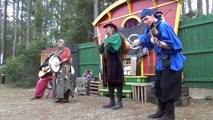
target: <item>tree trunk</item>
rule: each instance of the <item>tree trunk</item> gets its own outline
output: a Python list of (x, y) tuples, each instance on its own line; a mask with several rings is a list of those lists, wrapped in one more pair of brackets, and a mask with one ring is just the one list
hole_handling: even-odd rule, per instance
[(31, 4), (31, 0), (27, 0), (27, 27), (26, 40), (26, 48), (30, 47), (29, 46), (29, 41), (30, 37), (29, 39), (30, 35), (30, 10)]
[(41, 36), (42, 30), (42, 25), (41, 14), (39, 13), (43, 12), (41, 5), (42, 7), (42, 1), (38, 1), (40, 0), (36, 1), (35, 2), (35, 10), (33, 11), (35, 11), (34, 15), (35, 19), (35, 29), (33, 33), (33, 39), (37, 39), (40, 34)]
[(21, 12), (20, 19), (21, 17), (20, 22), (21, 20), (20, 24), (21, 28), (20, 29), (20, 41), (18, 41), (18, 45), (22, 43), (21, 42), (25, 41), (26, 38), (24, 32), (25, 34), (24, 30), (25, 32), (23, 20), (24, 13), (24, 9), (23, 8), (24, 4), (23, 0), (21, 0)]
[[(1, 54), (2, 56), (3, 47), (3, 43), (2, 45), (3, 41), (2, 33), (3, 29), (2, 24), (2, 19), (0, 19), (0, 36), (2, 37), (0, 43), (1, 41), (1, 48), (2, 46), (0, 54), (0, 58), (2, 57)], [(1, 2), (3, 1), (0, 0), (0, 18), (2, 18), (2, 11), (1, 13), (2, 9), (2, 3)], [(0, 63), (1, 65), (2, 63), (2, 59), (0, 59)]]
[[(213, 15), (213, 6), (211, 12)], [(212, 2), (212, 7), (213, 5), (213, 0)]]
[[(60, 12), (58, 12), (59, 16), (58, 20), (59, 18), (59, 21), (62, 17), (63, 15), (64, 17), (64, 0), (61, 0), (61, 6), (60, 10), (59, 8)], [(63, 28), (59, 27), (60, 29), (59, 30), (59, 34), (60, 34)]]
[[(56, 34), (56, 39), (59, 39), (59, 21), (60, 13), (59, 15), (60, 11), (60, 7), (59, 6), (61, 5), (57, 6), (59, 5), (55, 5), (58, 12), (56, 12), (56, 26), (57, 24), (56, 29), (57, 33)], [(59, 4), (61, 3), (59, 2), (58, 2)]]
[(13, 48), (13, 54), (12, 56), (14, 59), (16, 51), (16, 47), (18, 35), (18, 21), (19, 17), (18, 19), (19, 13), (19, 0), (17, 0), (17, 7), (16, 11), (16, 15), (15, 19), (16, 17), (15, 27), (14, 25), (15, 30), (14, 31), (14, 35)]
[[(16, 3), (16, 0), (13, 0), (13, 35), (14, 35), (14, 31), (15, 21), (15, 13), (16, 5), (15, 7)], [(14, 36), (12, 37), (14, 40)]]
[(203, 5), (202, 0), (198, 0), (197, 3), (197, 16), (201, 16), (203, 13)]
[(60, 8), (61, 12), (60, 11), (62, 17), (64, 10), (63, 12), (64, 8), (63, 10), (64, 5), (63, 7), (64, 3), (64, 0), (61, 0), (61, 10)]
[(47, 25), (49, 21), (47, 18), (48, 11), (49, 5), (49, 4), (48, 0), (46, 0), (46, 6), (45, 10), (46, 8), (45, 13), (45, 19), (46, 21), (44, 27), (44, 31), (45, 29), (44, 33), (46, 36), (47, 32), (47, 29), (48, 31)]
[[(98, 0), (94, 0), (94, 21), (98, 16)], [(94, 35), (97, 35), (97, 31), (95, 26), (94, 29)]]
[(2, 47), (2, 56), (3, 64), (7, 63), (6, 62), (7, 54), (6, 50), (7, 52), (7, 10), (8, 0), (5, 0), (4, 9), (4, 16), (3, 20), (4, 18), (3, 27), (3, 32)]
[(12, 36), (13, 40), (13, 48), (12, 53), (12, 57), (13, 59), (15, 55), (14, 50), (15, 34), (15, 30), (16, 18), (16, 11), (15, 13), (16, 7), (16, 1), (18, 0), (13, 0), (13, 38)]
[(186, 13), (186, 8), (185, 10), (186, 4), (186, 0), (184, 0), (182, 7), (182, 15), (185, 15)]
[(210, 14), (209, 13), (209, 0), (206, 0), (206, 15)]
[[(51, 33), (50, 31), (51, 37), (51, 41), (53, 44), (53, 19), (51, 17)], [(53, 8), (51, 8), (51, 15), (54, 15)]]
[[(191, 7), (192, 3), (191, 0), (188, 0), (188, 6), (190, 12), (191, 10), (192, 12), (192, 5)], [(187, 0), (184, 0), (186, 1), (187, 1)]]

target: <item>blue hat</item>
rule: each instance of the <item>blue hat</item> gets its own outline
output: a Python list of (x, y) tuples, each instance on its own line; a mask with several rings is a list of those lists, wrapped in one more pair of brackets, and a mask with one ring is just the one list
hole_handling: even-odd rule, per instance
[(155, 14), (154, 10), (150, 9), (143, 9), (140, 16), (141, 19), (148, 15)]

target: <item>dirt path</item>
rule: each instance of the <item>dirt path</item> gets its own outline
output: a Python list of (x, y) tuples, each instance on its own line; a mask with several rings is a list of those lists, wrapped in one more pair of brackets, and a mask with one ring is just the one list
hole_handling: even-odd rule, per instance
[[(152, 104), (148, 103), (137, 103), (127, 99), (124, 99), (124, 108), (119, 110), (102, 109), (102, 105), (109, 99), (105, 97), (85, 96), (76, 96), (73, 98), (71, 98), (69, 103), (59, 104), (54, 103), (54, 100), (50, 98), (43, 98), (39, 100), (30, 100), (33, 94), (35, 89), (31, 89), (11, 88), (7, 87), (4, 85), (0, 85), (0, 120), (110, 120), (108, 119), (115, 120), (151, 120), (147, 118), (148, 114), (153, 113), (155, 110), (156, 106)], [(213, 120), (213, 101), (197, 100), (191, 100), (190, 106), (186, 107), (176, 107), (176, 120)]]

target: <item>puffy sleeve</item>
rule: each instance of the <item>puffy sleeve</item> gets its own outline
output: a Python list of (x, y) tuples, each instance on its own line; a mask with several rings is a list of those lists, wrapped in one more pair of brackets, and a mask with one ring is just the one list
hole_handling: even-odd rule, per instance
[(105, 39), (105, 42), (109, 43), (108, 44), (106, 47), (106, 49), (112, 51), (110, 52), (115, 52), (119, 51), (120, 47), (121, 49), (122, 44), (122, 40), (121, 36), (117, 33), (114, 34), (110, 37)]
[(183, 48), (182, 45), (181, 41), (180, 40), (177, 36), (172, 27), (168, 24), (164, 22), (162, 22), (159, 27), (159, 32), (158, 37), (160, 38), (157, 38), (161, 41), (165, 42), (171, 49), (169, 50), (164, 49), (162, 52), (169, 53), (176, 53), (181, 52)]
[(66, 58), (67, 58), (67, 61), (64, 61), (64, 63), (67, 62), (69, 63), (70, 62), (71, 52), (69, 48), (65, 48), (62, 54), (59, 56), (61, 59), (62, 60)]
[(141, 42), (142, 46), (148, 48), (149, 49), (153, 49), (153, 45), (150, 40), (151, 39), (151, 35), (150, 34), (148, 35), (147, 36), (148, 32), (148, 28), (146, 28), (143, 34), (141, 34), (138, 38)]
[(66, 57), (69, 61), (70, 60), (71, 54), (71, 52), (69, 48), (67, 48), (66, 51)]

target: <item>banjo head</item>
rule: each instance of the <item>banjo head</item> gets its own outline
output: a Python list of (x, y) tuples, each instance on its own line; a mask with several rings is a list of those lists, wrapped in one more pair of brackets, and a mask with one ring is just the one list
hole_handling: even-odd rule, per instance
[(61, 64), (60, 63), (61, 61), (59, 57), (55, 55), (54, 55), (50, 57), (49, 62), (49, 66), (52, 72), (59, 72), (61, 68)]

